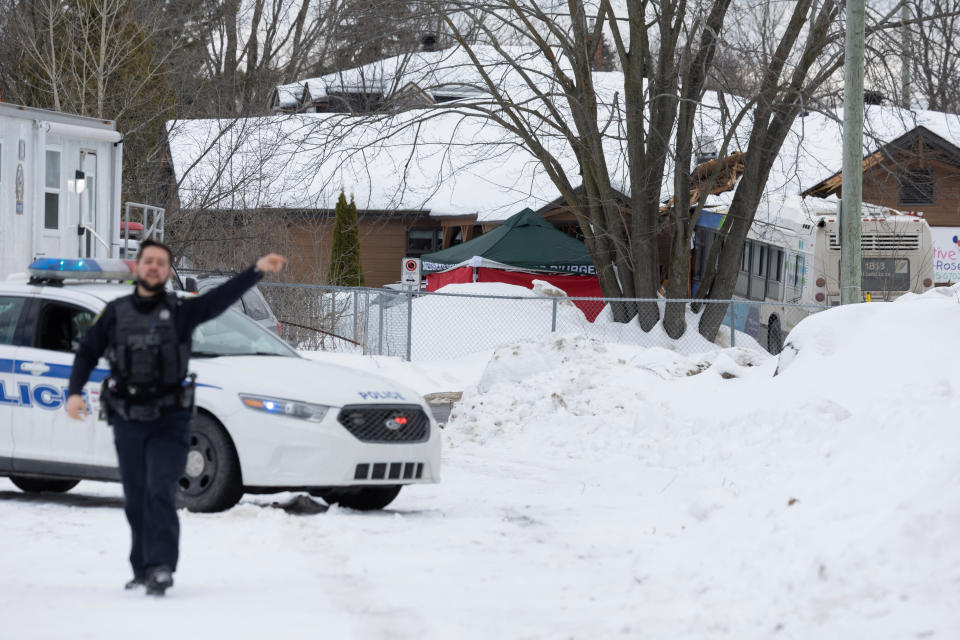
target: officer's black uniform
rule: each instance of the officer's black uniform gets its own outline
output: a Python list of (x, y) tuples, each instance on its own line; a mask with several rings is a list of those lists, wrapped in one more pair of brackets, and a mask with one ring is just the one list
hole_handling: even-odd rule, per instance
[(253, 266), (202, 296), (184, 299), (163, 290), (151, 298), (142, 298), (136, 293), (110, 302), (95, 324), (85, 334), (76, 355), (69, 383), (69, 395), (80, 394), (99, 358), (106, 352), (110, 363), (114, 399), (108, 402), (108, 421), (113, 427), (125, 500), (125, 512), (132, 531), (132, 547), (130, 558), (135, 580), (144, 581), (152, 567), (166, 566), (174, 572), (178, 558), (179, 528), (175, 502), (177, 481), (184, 471), (189, 445), (189, 422), (191, 417), (192, 387), (184, 387), (192, 333), (196, 326), (222, 313), (263, 276)]

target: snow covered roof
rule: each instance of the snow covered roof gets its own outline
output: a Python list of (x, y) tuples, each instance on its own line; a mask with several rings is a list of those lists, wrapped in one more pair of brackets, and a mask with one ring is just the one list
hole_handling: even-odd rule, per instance
[(309, 94), (309, 99), (316, 101), (327, 98), (327, 88), (325, 82), (321, 79), (315, 78), (301, 81), (301, 83)]
[[(278, 98), (272, 106), (276, 109), (287, 108), (287, 104), (279, 99), (280, 94), (293, 91), (300, 97), (305, 86), (314, 102), (329, 95), (354, 93), (377, 94), (388, 97), (411, 84), (416, 86), (436, 100), (470, 98), (487, 92), (488, 86), (484, 74), (499, 86), (509, 81), (516, 71), (508, 59), (520, 60), (536, 74), (541, 72), (547, 79), (553, 76), (546, 61), (538, 52), (514, 47), (503, 47), (506, 57), (493, 47), (476, 45), (469, 52), (460, 46), (434, 51), (422, 51), (390, 57), (364, 65), (276, 87)], [(471, 51), (483, 66), (484, 73), (479, 72), (470, 55)]]
[[(534, 159), (514, 144), (514, 140), (503, 128), (455, 113), (431, 114), (431, 119), (420, 127), (416, 121), (421, 112), (415, 111), (376, 120), (332, 113), (284, 115), (232, 120), (191, 120), (168, 124), (170, 149), (182, 207), (201, 209), (248, 209), (265, 208), (333, 210), (341, 190), (353, 195), (359, 210), (392, 211), (428, 211), (438, 215), (477, 215), (480, 220), (503, 220), (525, 206), (541, 206), (561, 195)], [(575, 175), (576, 165), (572, 155), (565, 160), (566, 169)]]
[[(355, 197), (359, 209), (382, 211), (426, 211), (434, 215), (476, 215), (481, 222), (502, 221), (523, 207), (539, 208), (561, 196), (541, 166), (519, 143), (515, 135), (493, 122), (435, 108), (407, 111), (398, 114), (354, 116), (336, 113), (281, 115), (241, 120), (191, 120), (170, 125), (170, 147), (183, 206), (193, 208), (280, 208), (333, 209), (341, 189)], [(842, 112), (811, 113), (796, 120), (772, 168), (756, 220), (789, 227), (833, 206), (833, 199), (801, 198), (800, 193), (838, 171), (842, 163)], [(884, 106), (869, 106), (865, 118), (864, 156), (920, 125), (960, 147), (960, 116)], [(719, 147), (722, 140), (717, 95), (708, 93), (697, 117), (697, 145)], [(629, 196), (630, 188), (621, 135), (615, 122), (604, 140), (614, 188)], [(565, 138), (547, 136), (543, 140), (571, 178), (578, 175), (577, 161)], [(608, 104), (623, 85), (622, 73), (596, 73), (599, 101)], [(746, 150), (751, 122), (746, 117), (727, 151)], [(709, 205), (723, 207), (731, 202), (733, 191), (709, 198)], [(672, 195), (670, 174), (664, 184), (663, 199)], [(454, 55), (448, 50), (431, 54)]]
[(276, 86), (273, 100), (274, 108), (279, 109), (292, 109), (297, 107), (303, 94), (303, 83), (299, 82), (289, 84)]

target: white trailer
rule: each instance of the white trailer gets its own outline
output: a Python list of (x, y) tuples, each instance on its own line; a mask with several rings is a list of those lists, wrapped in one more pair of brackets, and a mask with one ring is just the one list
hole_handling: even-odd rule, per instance
[[(124, 245), (121, 203), (122, 136), (113, 121), (76, 116), (45, 110), (0, 103), (0, 280), (15, 272), (24, 272), (33, 259), (40, 256), (105, 258), (120, 257)], [(146, 223), (142, 215), (133, 218)]]

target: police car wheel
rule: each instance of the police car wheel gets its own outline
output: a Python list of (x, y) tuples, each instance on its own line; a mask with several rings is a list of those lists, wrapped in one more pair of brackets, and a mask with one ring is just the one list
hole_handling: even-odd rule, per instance
[(9, 476), (12, 483), (24, 492), (31, 493), (44, 492), (42, 491), (61, 493), (67, 492), (78, 484), (80, 480), (47, 478), (40, 478), (17, 476)]
[(388, 506), (397, 496), (402, 488), (399, 484), (390, 486), (352, 487), (325, 490), (314, 494), (320, 497), (329, 504), (337, 504), (343, 507), (363, 511), (379, 510)]
[(195, 512), (217, 512), (229, 509), (240, 500), (243, 490), (239, 462), (232, 442), (224, 429), (213, 418), (201, 413), (191, 420), (190, 445), (185, 470), (178, 483), (178, 505)]

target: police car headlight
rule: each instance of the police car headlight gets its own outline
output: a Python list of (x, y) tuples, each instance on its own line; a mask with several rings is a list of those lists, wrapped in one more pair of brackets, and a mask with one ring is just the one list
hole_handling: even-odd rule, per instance
[(243, 394), (239, 394), (241, 401), (247, 408), (272, 414), (281, 415), (302, 419), (312, 422), (321, 422), (330, 408), (329, 406), (285, 399)]

